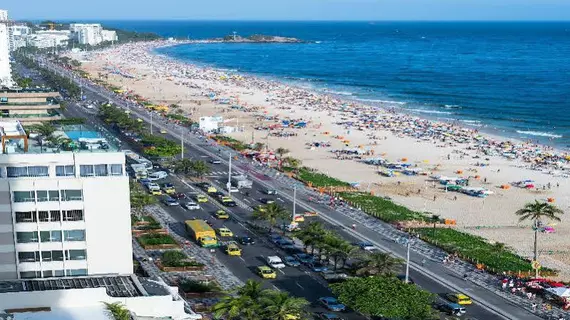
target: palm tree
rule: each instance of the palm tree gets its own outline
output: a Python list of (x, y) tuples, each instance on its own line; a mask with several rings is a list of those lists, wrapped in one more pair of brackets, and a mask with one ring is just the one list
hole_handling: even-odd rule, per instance
[(135, 214), (140, 215), (142, 214), (142, 209), (147, 206), (156, 203), (157, 199), (143, 190), (140, 184), (136, 183), (130, 183), (130, 199), (131, 207), (135, 213)]
[(225, 297), (213, 307), (213, 313), (216, 318), (236, 319), (257, 320), (262, 311), (262, 307), (259, 300), (265, 295), (267, 290), (262, 290), (261, 283), (253, 280), (248, 280), (245, 285), (237, 289), (233, 295), (229, 295)]
[(289, 150), (285, 148), (280, 147), (276, 149), (275, 152), (278, 156), (279, 160), (279, 167), (281, 168), (283, 160), (283, 156), (288, 153), (289, 153)]
[(402, 260), (394, 257), (387, 253), (381, 252), (371, 252), (373, 253), (366, 254), (360, 262), (356, 264), (355, 270), (355, 274), (362, 276), (387, 275), (393, 274), (399, 268), (402, 263)]
[[(555, 206), (545, 202), (540, 202), (536, 199), (534, 203), (527, 203), (523, 208), (516, 211), (515, 214), (520, 216), (519, 221), (531, 220), (533, 222), (534, 238), (534, 251), (533, 260), (538, 262), (538, 251), (537, 240), (538, 232), (539, 228), (542, 223), (541, 219), (547, 219), (557, 221), (562, 220), (557, 216), (565, 213), (560, 209)], [(535, 268), (535, 277), (538, 278), (539, 268)]]
[(287, 166), (288, 166), (295, 169), (299, 167), (301, 165), (301, 161), (298, 159), (291, 157), (285, 157), (287, 158), (283, 158), (282, 161), (285, 165), (286, 162)]
[(43, 141), (45, 140), (49, 140), (56, 130), (56, 129), (52, 124), (48, 123), (41, 123), (43, 124), (39, 124), (31, 126), (31, 131), (36, 133), (37, 135), (37, 140), (41, 150), (43, 151)]
[(264, 290), (262, 286), (261, 282), (255, 281), (250, 279), (248, 280), (247, 280), (244, 286), (240, 287), (237, 291), (238, 294), (245, 296), (247, 296), (255, 300), (259, 299), (262, 295)]
[(258, 142), (253, 145), (252, 149), (256, 151), (261, 151), (264, 147), (265, 149), (265, 144)]
[(53, 135), (47, 138), (52, 148), (54, 148), (58, 151), (60, 150), (62, 146), (71, 142), (71, 139), (65, 137), (60, 135), (61, 136), (55, 136)]
[(323, 236), (327, 231), (321, 223), (317, 221), (309, 223), (303, 228), (294, 232), (295, 237), (302, 241), (304, 245), (305, 251), (307, 251), (308, 247), (311, 246), (311, 254), (313, 254), (315, 249), (322, 240)]
[(260, 300), (263, 310), (262, 316), (260, 318), (264, 319), (287, 320), (291, 319), (291, 316), (296, 316), (296, 319), (306, 319), (307, 314), (304, 309), (309, 305), (309, 302), (303, 298), (292, 297), (286, 292), (274, 290), (266, 291), (264, 295)]
[(283, 207), (278, 204), (274, 203), (269, 204), (264, 206), (256, 207), (252, 215), (253, 219), (267, 221), (270, 225), (272, 227), (276, 226), (278, 222), (288, 219), (290, 215)]
[(202, 177), (211, 172), (211, 169), (204, 160), (196, 160), (196, 161), (192, 161), (192, 171), (194, 172), (195, 176), (201, 179)]
[(177, 160), (173, 162), (173, 169), (175, 173), (181, 173), (185, 175), (187, 175), (193, 172), (193, 161), (190, 159), (185, 158), (183, 159)]

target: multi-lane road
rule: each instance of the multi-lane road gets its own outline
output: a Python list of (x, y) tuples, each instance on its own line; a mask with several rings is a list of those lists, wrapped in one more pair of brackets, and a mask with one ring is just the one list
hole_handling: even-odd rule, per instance
[[(411, 256), (411, 276), (418, 285), (431, 292), (441, 295), (450, 292), (462, 292), (468, 294), (475, 300), (475, 304), (468, 307), (468, 316), (478, 319), (539, 319), (539, 318), (498, 295), (469, 281), (462, 280), (462, 275), (457, 274), (442, 266), (440, 262), (414, 252)], [(405, 247), (364, 225), (357, 224), (356, 231), (346, 227), (356, 222), (352, 218), (323, 204), (312, 202), (308, 193), (297, 192), (297, 212), (314, 211), (320, 213), (318, 219), (331, 229), (336, 229), (339, 234), (351, 242), (367, 241), (400, 257), (405, 257)], [(302, 296), (313, 302), (320, 296), (330, 294), (320, 276), (302, 268), (297, 269), (288, 267), (274, 280), (265, 282), (269, 285), (289, 292), (295, 295)], [(247, 206), (257, 205), (256, 198), (261, 198), (261, 191), (268, 188), (277, 189), (279, 193), (275, 200), (291, 211), (293, 206), (293, 191), (290, 185), (271, 178), (258, 171), (257, 167), (248, 164), (246, 160), (241, 159), (234, 164), (241, 172), (247, 172), (254, 183), (249, 198), (242, 192), (231, 195)], [(220, 251), (215, 254), (237, 277), (244, 280), (256, 277), (253, 268), (263, 264), (262, 258), (280, 251), (269, 242), (259, 241), (255, 246), (245, 248), (241, 258), (227, 256)], [(186, 156), (206, 160), (220, 156), (221, 164), (212, 165), (213, 176), (209, 177), (212, 182), (220, 187), (225, 185), (229, 168), (227, 158), (230, 151), (224, 150), (219, 154), (218, 148), (202, 137), (186, 133), (185, 140)], [(97, 87), (85, 84), (84, 89), (89, 100), (112, 101), (123, 107), (131, 109), (132, 115), (150, 123), (150, 115), (146, 110), (130, 106), (116, 96)], [(181, 223), (193, 217), (200, 218), (209, 217), (216, 207), (212, 203), (205, 205), (202, 211), (189, 211), (176, 207), (167, 208), (168, 212)], [(248, 219), (251, 211), (241, 207), (230, 209), (235, 218), (227, 222), (216, 221), (219, 226), (223, 223), (237, 234), (249, 233), (244, 224), (239, 221)], [(178, 141), (181, 130), (172, 125), (160, 121), (155, 118), (153, 122), (156, 129), (162, 129), (168, 132), (165, 136)], [(65, 112), (70, 117), (84, 117), (89, 114), (89, 110), (72, 103)], [(181, 181), (174, 181), (183, 192), (197, 192), (194, 187)], [(102, 125), (92, 114), (86, 118), (93, 124)], [(357, 314), (347, 314), (343, 317), (350, 319), (360, 319)], [(69, 75), (67, 71), (60, 68), (58, 72)]]

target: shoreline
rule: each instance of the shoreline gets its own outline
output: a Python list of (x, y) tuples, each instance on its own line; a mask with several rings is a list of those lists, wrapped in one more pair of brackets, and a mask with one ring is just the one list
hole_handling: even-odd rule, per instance
[[(395, 101), (390, 97), (369, 99), (365, 98), (357, 98), (353, 93), (345, 94), (334, 89), (329, 91), (327, 87), (312, 86), (310, 81), (304, 83), (301, 79), (295, 80), (284, 78), (282, 76), (258, 74), (216, 66), (215, 63), (200, 63), (193, 60), (173, 57), (156, 51), (159, 49), (187, 45), (196, 43), (203, 44), (219, 44), (225, 42), (214, 39), (205, 40), (184, 40), (176, 43), (160, 45), (152, 48), (151, 53), (173, 62), (187, 64), (199, 68), (211, 69), (219, 72), (234, 73), (267, 81), (276, 82), (320, 95), (326, 95), (361, 105), (377, 107), (385, 111), (392, 109), (401, 114), (428, 120), (479, 131), (485, 136), (495, 140), (519, 143), (530, 143), (542, 148), (547, 148), (561, 154), (570, 155), (570, 145), (547, 143), (563, 136), (549, 132), (535, 131), (528, 129), (502, 128), (493, 126), (485, 122), (485, 119), (459, 118), (453, 118), (453, 113), (447, 114), (448, 111), (440, 111), (433, 108), (423, 109), (419, 106), (422, 102), (414, 101)], [(413, 109), (407, 108), (403, 105), (410, 105)], [(529, 133), (526, 137), (523, 133)]]
[[(253, 135), (255, 141), (268, 144), (271, 149), (281, 147), (289, 149), (292, 157), (300, 159), (304, 165), (344, 181), (359, 183), (362, 189), (368, 189), (380, 195), (389, 196), (397, 203), (416, 211), (440, 214), (442, 218), (457, 219), (457, 229), (512, 246), (520, 255), (528, 257), (532, 245), (530, 223), (519, 223), (513, 212), (534, 199), (555, 198), (558, 206), (566, 210), (570, 205), (570, 198), (565, 190), (570, 189), (570, 180), (527, 168), (521, 157), (510, 160), (498, 155), (484, 155), (485, 147), (501, 150), (509, 146), (495, 137), (475, 139), (462, 143), (454, 141), (458, 136), (466, 139), (475, 132), (449, 124), (435, 124), (431, 121), (343, 101), (334, 97), (297, 88), (274, 80), (270, 81), (246, 74), (220, 79), (226, 72), (194, 65), (152, 52), (160, 45), (179, 45), (180, 43), (153, 42), (144, 44), (127, 45), (88, 53), (95, 59), (85, 62), (83, 68), (96, 77), (98, 72), (106, 73), (109, 65), (119, 66), (138, 78), (130, 79), (111, 73), (106, 82), (131, 90), (156, 103), (162, 104), (179, 103), (184, 115), (195, 120), (200, 116), (221, 115), (226, 119), (238, 119), (240, 131), (227, 135), (248, 143)], [(344, 150), (348, 147), (334, 136), (346, 136), (350, 138), (350, 148), (374, 151), (376, 156), (396, 162), (405, 158), (413, 166), (431, 172), (427, 175), (387, 177), (378, 174), (378, 167), (365, 164), (342, 153), (340, 158), (333, 150)], [(426, 180), (430, 175), (457, 176), (457, 172), (470, 176), (473, 187), (490, 189), (494, 193), (484, 199), (442, 190), (440, 186)], [(570, 245), (564, 234), (570, 231), (570, 223), (562, 216), (563, 221), (556, 227), (556, 233), (541, 235), (541, 249), (554, 251), (561, 247)], [(561, 275), (570, 276), (570, 254), (563, 252), (540, 258), (546, 265), (561, 270)], [(299, 129), (283, 128), (279, 131), (255, 130), (255, 128), (273, 125), (280, 119), (304, 119), (308, 127)], [(542, 190), (529, 190), (515, 187), (505, 191), (498, 186), (525, 179), (533, 179)], [(209, 92), (216, 92), (219, 97), (234, 97), (243, 110), (234, 110), (207, 97)], [(312, 142), (329, 140), (331, 148), (315, 147)], [(355, 124), (370, 119), (369, 126), (360, 130)], [(295, 137), (273, 136), (271, 133), (294, 133)], [(457, 137), (440, 135), (448, 131), (457, 133)], [(525, 150), (535, 156), (533, 146), (529, 145)], [(475, 166), (476, 162), (488, 162), (489, 166)]]

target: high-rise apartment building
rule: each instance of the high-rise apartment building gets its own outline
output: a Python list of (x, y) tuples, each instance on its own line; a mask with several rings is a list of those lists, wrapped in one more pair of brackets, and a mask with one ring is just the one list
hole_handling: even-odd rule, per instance
[(72, 140), (64, 149), (33, 137), (28, 138), (20, 122), (0, 122), (0, 134), (2, 150), (0, 157), (0, 280), (15, 279), (94, 275), (131, 274), (133, 270), (130, 220), (129, 182), (125, 170), (125, 155), (110, 146), (104, 138), (77, 138), (88, 129), (62, 130), (59, 134)]
[(70, 30), (75, 36), (78, 43), (86, 45), (86, 44), (94, 46), (102, 42), (103, 41), (103, 37), (102, 33), (103, 29), (100, 24), (70, 24)]
[(0, 87), (4, 86), (9, 87), (13, 86), (13, 81), (11, 76), (11, 72), (9, 56), (9, 41), (8, 26), (9, 22), (8, 17), (8, 12), (5, 10), (0, 10)]

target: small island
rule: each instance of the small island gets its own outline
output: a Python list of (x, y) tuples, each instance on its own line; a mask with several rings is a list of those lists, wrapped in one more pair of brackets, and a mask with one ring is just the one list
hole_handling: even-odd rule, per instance
[(256, 34), (245, 37), (240, 36), (234, 33), (235, 34), (224, 36), (226, 37), (214, 39), (216, 41), (228, 42), (243, 43), (302, 43), (303, 41), (299, 39), (287, 37)]

